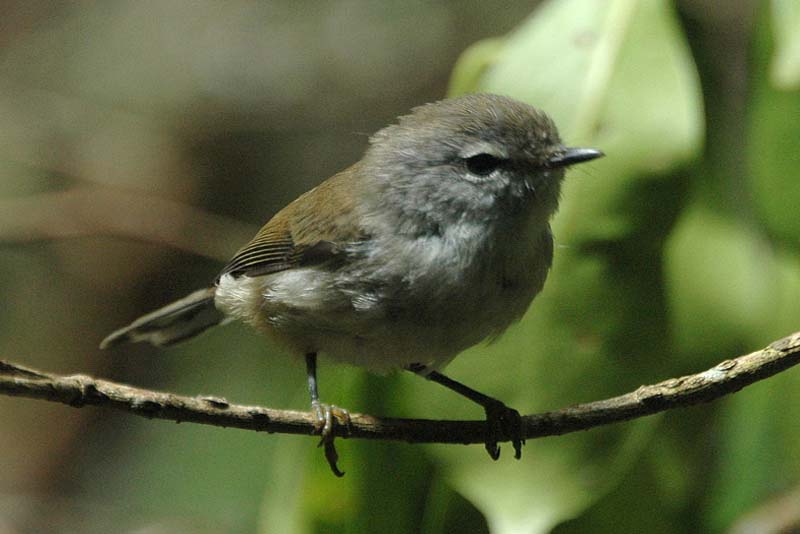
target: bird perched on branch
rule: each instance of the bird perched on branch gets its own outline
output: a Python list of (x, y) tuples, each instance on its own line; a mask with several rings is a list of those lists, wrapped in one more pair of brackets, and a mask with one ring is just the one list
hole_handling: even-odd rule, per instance
[(565, 167), (602, 156), (597, 149), (564, 147), (552, 120), (540, 110), (510, 98), (489, 94), (473, 94), (421, 106), (373, 135), (363, 159), (304, 194), (276, 214), (249, 243), (240, 249), (210, 286), (143, 317), (107, 337), (100, 346), (109, 347), (125, 341), (146, 341), (161, 347), (184, 340), (230, 319), (239, 319), (281, 342), (287, 349), (305, 359), (311, 404), (332, 470), (339, 475), (333, 441), (339, 427), (345, 431), (350, 418), (346, 411), (320, 401), (317, 383), (317, 355), (380, 372), (403, 368), (443, 385), (483, 406), (487, 419), (486, 448), (492, 458), (499, 458), (498, 439), (511, 439), (518, 459), (523, 442), (519, 412), (440, 373), (441, 369), (464, 349), (500, 334), (523, 315), (542, 288), (554, 254), (549, 220), (557, 209)]

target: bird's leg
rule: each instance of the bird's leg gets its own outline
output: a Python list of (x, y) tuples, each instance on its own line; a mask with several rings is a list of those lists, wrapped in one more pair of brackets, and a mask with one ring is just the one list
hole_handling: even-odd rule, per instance
[(500, 448), (498, 444), (498, 437), (509, 436), (515, 451), (515, 459), (521, 459), (522, 445), (526, 442), (522, 437), (522, 420), (518, 411), (507, 406), (500, 401), (477, 391), (436, 371), (430, 371), (424, 364), (412, 364), (407, 367), (408, 370), (427, 379), (442, 385), (451, 390), (482, 406), (485, 410), (487, 422), (486, 449), (492, 459), (497, 460), (500, 454)]
[(322, 437), (318, 446), (324, 446), (325, 455), (331, 469), (336, 476), (340, 477), (345, 474), (337, 468), (338, 455), (334, 443), (337, 423), (341, 425), (346, 429), (346, 434), (349, 433), (351, 421), (347, 410), (331, 405), (319, 402), (319, 395), (316, 371), (317, 365), (317, 353), (307, 353), (306, 358), (308, 388), (311, 400), (311, 407), (315, 417), (315, 432)]

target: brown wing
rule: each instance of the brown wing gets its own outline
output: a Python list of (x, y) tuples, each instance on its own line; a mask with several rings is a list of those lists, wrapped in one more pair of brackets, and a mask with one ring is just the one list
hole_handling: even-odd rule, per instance
[(364, 239), (354, 208), (355, 200), (352, 191), (358, 190), (359, 170), (358, 164), (332, 177), (294, 201), (273, 217), (252, 240), (237, 252), (219, 275), (231, 274), (236, 277), (244, 275), (250, 277), (261, 276), (305, 265), (325, 263), (333, 260), (341, 254), (347, 244)]

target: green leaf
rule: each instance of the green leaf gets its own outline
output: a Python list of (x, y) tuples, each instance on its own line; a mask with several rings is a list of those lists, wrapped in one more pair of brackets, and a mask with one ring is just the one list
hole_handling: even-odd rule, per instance
[(772, 0), (772, 7), (775, 49), (770, 70), (772, 83), (778, 88), (786, 90), (795, 89), (800, 89), (800, 0)]
[[(752, 96), (747, 119), (750, 141), (746, 147), (749, 187), (752, 192), (754, 205), (760, 220), (771, 237), (790, 245), (800, 245), (800, 219), (797, 215), (797, 203), (800, 198), (800, 151), (797, 144), (800, 139), (800, 123), (797, 119), (800, 106), (800, 85), (792, 91), (778, 90), (769, 83), (767, 63), (773, 52), (773, 41), (776, 47), (775, 54), (779, 55), (778, 43), (782, 40), (778, 35), (780, 24), (772, 24), (773, 33), (763, 18), (756, 31), (754, 60), (752, 79)], [(800, 21), (798, 21), (792, 34), (796, 43), (800, 43)], [(797, 6), (800, 2), (793, 2)]]
[(455, 66), (450, 80), (448, 94), (454, 96), (470, 92), (478, 83), (489, 67), (493, 65), (499, 52), (504, 48), (505, 40), (500, 38), (491, 38), (475, 43), (463, 52), (461, 57)]
[(745, 223), (697, 205), (684, 215), (670, 240), (666, 264), (674, 339), (677, 351), (698, 364), (712, 363), (721, 356), (761, 345), (794, 331), (800, 318), (800, 265), (792, 255), (775, 249), (761, 233)]

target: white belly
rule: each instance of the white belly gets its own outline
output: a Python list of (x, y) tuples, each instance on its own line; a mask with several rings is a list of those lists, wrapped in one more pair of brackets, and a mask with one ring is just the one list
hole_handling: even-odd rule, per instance
[[(440, 369), (460, 352), (488, 337), (498, 335), (509, 325), (520, 318), (543, 285), (552, 255), (552, 241), (548, 230), (538, 235), (517, 234), (504, 242), (487, 244), (476, 238), (458, 242), (423, 240), (402, 243), (403, 250), (391, 250), (378, 246), (360, 262), (332, 271), (314, 267), (298, 268), (255, 278), (224, 276), (220, 279), (215, 300), (219, 309), (282, 341), (298, 355), (315, 351), (322, 356), (383, 372), (417, 363)], [(483, 249), (464, 248), (464, 242)]]

